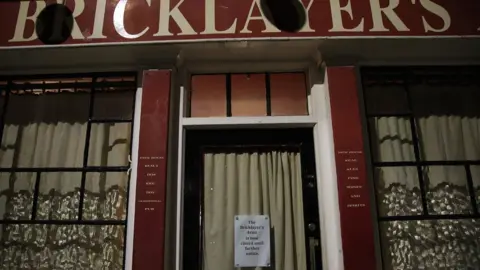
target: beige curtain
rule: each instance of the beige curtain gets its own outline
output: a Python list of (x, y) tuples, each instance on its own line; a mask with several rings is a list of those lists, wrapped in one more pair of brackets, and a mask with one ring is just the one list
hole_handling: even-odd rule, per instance
[(300, 154), (297, 152), (279, 151), (265, 152), (209, 153), (204, 154), (204, 244), (204, 270), (221, 270), (234, 269), (234, 215), (269, 215), (271, 222), (271, 260), (273, 264), (270, 269), (281, 270), (306, 270), (305, 242)]
[[(404, 221), (382, 222), (382, 234), (386, 268), (398, 270), (409, 269), (480, 269), (480, 222), (473, 220), (440, 220), (436, 221)], [(433, 161), (458, 160), (480, 160), (480, 115), (477, 108), (469, 108), (468, 96), (461, 96), (470, 89), (453, 89), (445, 87), (423, 85), (412, 89), (412, 95), (417, 104), (425, 106), (415, 107), (417, 131), (420, 142), (420, 152), (422, 160)], [(467, 214), (472, 213), (471, 201), (468, 192), (466, 171), (464, 166), (424, 166), (422, 172), (426, 185), (428, 211), (431, 214), (443, 215), (448, 214)], [(418, 215), (422, 213), (422, 205), (417, 167), (377, 167), (377, 187), (380, 215), (388, 216)], [(371, 120), (373, 148), (376, 153), (377, 161), (415, 161), (412, 136), (409, 119), (400, 117), (378, 117)], [(480, 166), (470, 166), (478, 205), (480, 207)]]
[[(89, 94), (71, 94), (23, 95), (11, 95), (9, 104), (0, 152), (0, 166), (4, 168), (13, 167), (25, 168), (83, 167), (84, 148), (86, 137), (89, 102)], [(123, 246), (124, 226), (72, 225), (19, 225), (0, 225), (0, 269), (122, 269), (123, 261)], [(126, 172), (92, 172), (86, 174), (83, 220), (126, 220), (126, 190), (128, 179)], [(37, 220), (78, 220), (81, 180), (82, 172), (41, 172), (40, 177), (39, 194), (36, 215)], [(130, 143), (130, 123), (118, 123), (116, 124), (92, 124), (90, 138), (88, 166), (127, 166)], [(29, 220), (32, 213), (34, 188), (37, 176), (36, 172), (23, 172), (9, 173), (0, 173), (0, 219)]]

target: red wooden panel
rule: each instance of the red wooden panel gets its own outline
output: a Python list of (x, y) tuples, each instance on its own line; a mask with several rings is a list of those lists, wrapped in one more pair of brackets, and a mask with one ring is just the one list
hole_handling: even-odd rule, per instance
[(344, 265), (344, 270), (355, 270), (376, 269), (376, 264), (374, 246), (373, 219), (371, 211), (366, 171), (362, 130), (356, 81), (354, 67), (333, 67), (327, 69), (328, 83), (330, 96), (335, 153), (338, 186)]
[(190, 117), (227, 117), (226, 106), (226, 75), (196, 75), (192, 76), (191, 87), (191, 92)]
[(265, 74), (236, 74), (231, 76), (231, 88), (232, 116), (267, 116), (266, 105), (266, 97)]
[(307, 102), (307, 92), (305, 75), (302, 73), (279, 73), (270, 75), (271, 115), (274, 116), (308, 115)]
[(167, 159), (168, 127), (170, 88), (170, 80), (171, 72), (167, 70), (157, 70), (153, 71), (145, 71), (143, 75), (143, 87), (140, 129), (139, 147), (135, 211), (133, 255), (133, 270), (162, 270), (164, 266), (165, 199)]
[[(456, 0), (400, 1), (395, 2), (386, 0), (368, 1), (338, 0), (334, 1), (322, 0), (301, 0), (307, 10), (307, 24), (303, 31), (296, 33), (281, 32), (267, 27), (262, 20), (251, 20), (252, 16), (259, 16), (259, 3), (252, 1), (214, 0), (182, 1), (176, 0), (156, 1), (83, 0), (81, 1), (63, 1), (73, 11), (78, 28), (63, 46), (74, 44), (94, 45), (100, 43), (118, 44), (133, 43), (179, 43), (186, 41), (195, 41), (253, 40), (269, 40), (273, 38), (292, 39), (298, 38), (321, 39), (328, 37), (353, 37), (372, 36), (395, 37), (429, 36), (433, 38), (437, 36), (479, 36), (480, 18), (480, 4), (478, 0), (462, 0), (460, 6)], [(0, 43), (0, 47), (33, 46), (43, 45), (33, 34), (35, 30), (35, 19), (46, 4), (56, 0), (44, 0), (32, 1), (13, 0), (0, 2)], [(387, 17), (378, 7), (386, 7), (390, 4), (392, 15)], [(124, 15), (122, 20), (116, 19), (119, 14)]]

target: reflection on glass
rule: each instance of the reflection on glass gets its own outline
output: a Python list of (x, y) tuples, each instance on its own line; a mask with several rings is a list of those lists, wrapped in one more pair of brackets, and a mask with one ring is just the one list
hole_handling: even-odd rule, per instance
[(38, 203), (36, 217), (37, 220), (74, 220), (78, 219), (79, 199), (79, 192), (82, 174), (78, 172), (45, 172), (41, 174), (40, 179)]
[(83, 216), (82, 220), (126, 220), (127, 189), (128, 185), (128, 174), (125, 172), (104, 172), (100, 173), (87, 173), (85, 187), (86, 188), (84, 200)]
[(270, 85), (271, 107), (271, 112), (272, 116), (308, 115), (306, 79), (304, 73), (274, 73), (270, 75)]
[(99, 123), (97, 124), (92, 124), (91, 128), (89, 149), (88, 164), (90, 166), (124, 166), (128, 164), (128, 156), (130, 152), (131, 123)]
[(15, 224), (13, 225), (2, 225), (0, 232), (0, 266), (4, 269), (70, 269), (83, 270), (100, 269), (117, 270), (123, 268), (123, 256), (124, 226), (109, 226), (65, 225), (39, 225)]
[(384, 270), (417, 269), (433, 270), (444, 269), (478, 269), (480, 258), (480, 225), (478, 220), (426, 220), (424, 221), (399, 221), (383, 222), (380, 224), (384, 265)]
[(413, 106), (417, 124), (422, 158), (426, 160), (480, 160), (480, 146), (478, 143), (480, 136), (478, 130), (480, 123), (480, 106), (477, 105), (480, 98), (480, 89), (476, 86), (422, 84), (412, 87), (412, 92)]
[(31, 219), (33, 202), (33, 196), (36, 179), (36, 173), (26, 172), (18, 173), (0, 173), (0, 219), (21, 220), (26, 220)]
[(231, 76), (231, 104), (232, 116), (267, 116), (266, 101), (266, 95), (265, 74), (235, 74)]
[(405, 88), (402, 84), (396, 84), (386, 85), (375, 84), (366, 87), (365, 92), (367, 113), (371, 114), (392, 115), (404, 113), (408, 113), (409, 109), (407, 95)]
[(397, 161), (415, 161), (410, 120), (408, 118), (396, 117), (377, 117), (369, 119), (370, 130), (373, 154), (376, 161), (384, 162)]
[(474, 192), (476, 200), (477, 208), (478, 209), (480, 209), (480, 166), (476, 165), (478, 166), (470, 166), (471, 173), (472, 177)]
[(11, 95), (8, 103), (0, 155), (0, 167), (83, 167), (83, 151), (84, 147), (90, 97), (88, 93), (62, 93), (60, 94), (51, 94), (37, 95), (29, 94)]
[(431, 166), (427, 167), (423, 167), (423, 173), (426, 186), (426, 191), (429, 213), (442, 215), (451, 214), (467, 214), (472, 212), (471, 203), (468, 191), (465, 168), (462, 166)]
[(190, 117), (227, 117), (226, 75), (196, 75), (191, 78), (190, 109)]
[(422, 214), (423, 209), (420, 192), (420, 186), (418, 180), (418, 175), (416, 167), (382, 167), (376, 169), (375, 180), (376, 182), (377, 198), (380, 216), (395, 216), (418, 215)]
[(93, 117), (96, 119), (113, 119), (128, 120), (132, 119), (133, 111), (133, 106), (135, 91), (111, 91), (109, 92), (97, 92), (95, 93), (93, 113)]

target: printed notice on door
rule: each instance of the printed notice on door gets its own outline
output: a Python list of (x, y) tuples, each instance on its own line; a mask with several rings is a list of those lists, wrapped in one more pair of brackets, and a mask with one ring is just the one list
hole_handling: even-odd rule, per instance
[(268, 216), (264, 215), (239, 215), (235, 217), (234, 225), (235, 223), (235, 262), (234, 260), (235, 267), (270, 267), (270, 220)]

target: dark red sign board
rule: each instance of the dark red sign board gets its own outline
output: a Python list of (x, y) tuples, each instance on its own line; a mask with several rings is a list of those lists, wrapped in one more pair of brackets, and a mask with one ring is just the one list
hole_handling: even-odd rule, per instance
[(168, 126), (171, 70), (153, 70), (143, 72), (143, 83), (139, 143), (135, 213), (133, 255), (133, 270), (158, 270), (163, 269), (164, 260), (165, 218), (165, 198), (167, 167)]
[(363, 138), (359, 106), (355, 71), (354, 67), (329, 67), (327, 71), (332, 118), (338, 190), (344, 263), (344, 270), (374, 270), (376, 267), (373, 226), (373, 219), (371, 211), (367, 180)]
[[(260, 1), (256, 0), (68, 0), (64, 3), (72, 10), (74, 18), (73, 32), (70, 39), (64, 45), (80, 44), (85, 45), (89, 44), (154, 42), (171, 43), (198, 41), (234, 39), (304, 38), (346, 37), (357, 38), (366, 37), (453, 37), (480, 36), (480, 0), (413, 0), (409, 1), (387, 0), (300, 0), (306, 10), (306, 26), (297, 33), (288, 33), (280, 31), (267, 22), (260, 12)], [(37, 46), (44, 46), (35, 36), (35, 19), (46, 5), (57, 2), (56, 0), (18, 1), (0, 1), (0, 47)]]

